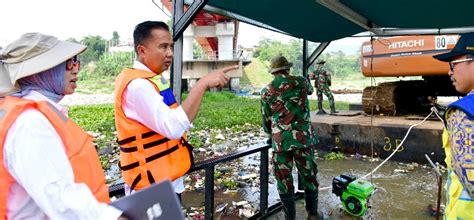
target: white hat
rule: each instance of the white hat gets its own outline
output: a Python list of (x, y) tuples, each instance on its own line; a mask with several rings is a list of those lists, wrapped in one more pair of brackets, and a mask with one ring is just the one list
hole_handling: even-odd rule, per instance
[(0, 53), (0, 97), (10, 94), (19, 90), (19, 86), (16, 84), (17, 80), (52, 68), (81, 53), (86, 49), (86, 46), (80, 44), (58, 40), (56, 37), (42, 34), (40, 33), (27, 33), (22, 35), (19, 39), (6, 46)]

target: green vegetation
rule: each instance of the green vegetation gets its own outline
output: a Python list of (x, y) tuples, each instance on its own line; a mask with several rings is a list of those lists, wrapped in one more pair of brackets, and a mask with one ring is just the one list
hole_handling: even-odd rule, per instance
[(208, 57), (206, 53), (199, 44), (195, 41), (193, 43), (193, 57), (194, 59), (203, 60), (208, 59)]
[(69, 116), (76, 122), (84, 129), (88, 131), (104, 133), (102, 132), (108, 132), (115, 131), (114, 118), (114, 109), (112, 104), (102, 104), (101, 105), (71, 106)]
[(102, 38), (103, 37), (96, 35), (98, 36), (87, 36), (79, 42), (87, 46), (88, 48), (85, 52), (80, 55), (80, 58), (83, 63), (87, 64), (93, 61), (97, 61), (105, 52), (106, 48), (107, 40)]
[[(286, 56), (289, 61), (293, 63), (293, 67), (291, 73), (295, 75), (302, 75), (302, 40), (292, 40), (286, 44), (279, 41), (266, 38), (261, 40), (258, 47), (254, 53), (254, 58), (251, 63), (245, 68), (245, 72), (241, 80), (241, 84), (243, 88), (249, 88), (250, 90), (257, 91), (271, 80), (272, 76), (268, 72), (269, 66), (269, 62), (273, 56), (280, 54)], [(333, 83), (332, 90), (350, 89), (351, 90), (361, 90), (366, 87), (372, 85), (372, 79), (363, 76), (360, 70), (360, 55), (347, 55), (340, 51), (336, 52), (323, 53), (318, 60), (326, 60), (325, 66), (332, 74)], [(389, 78), (376, 78), (376, 82), (389, 81), (399, 80), (393, 76)], [(309, 50), (311, 51), (316, 48), (317, 44), (309, 44)], [(317, 67), (314, 65), (309, 70), (311, 73)]]
[(76, 90), (76, 93), (85, 94), (112, 94), (114, 91), (114, 82), (115, 78), (113, 77), (108, 77), (110, 78), (97, 79), (79, 80), (78, 82), (78, 86)]
[[(348, 110), (349, 108), (349, 103), (347, 102), (339, 102), (335, 101), (336, 109), (339, 110)], [(310, 100), (310, 110), (313, 111), (317, 110), (317, 100)], [(323, 108), (325, 109), (329, 109), (329, 102), (327, 100), (323, 100)]]
[(228, 189), (237, 189), (239, 185), (237, 182), (231, 179), (225, 179), (222, 181), (222, 185), (226, 187)]
[(340, 160), (345, 158), (344, 154), (340, 152), (333, 152), (326, 154), (324, 157), (325, 160)]
[[(223, 129), (227, 127), (235, 130), (236, 132), (243, 128), (245, 124), (249, 124), (257, 126), (261, 126), (261, 119), (259, 99), (240, 97), (229, 92), (206, 92), (199, 114), (193, 124), (194, 126), (189, 137), (190, 142), (197, 147), (201, 147), (204, 143), (193, 135), (193, 131), (207, 129)], [(96, 138), (96, 143), (100, 148), (115, 145), (116, 136), (115, 138), (116, 131), (114, 119), (114, 109), (112, 104), (103, 104), (101, 105), (71, 106), (69, 114), (70, 118), (76, 122), (85, 130), (93, 133)], [(348, 109), (348, 103), (340, 103), (336, 103), (337, 109)], [(313, 111), (317, 106), (315, 101), (311, 99), (310, 107)], [(324, 102), (325, 107), (328, 108), (328, 103)]]
[[(240, 97), (230, 92), (221, 92), (217, 93), (209, 92), (204, 95), (203, 103), (196, 119), (193, 123), (193, 130), (212, 129), (221, 129), (234, 126), (243, 125), (247, 123), (255, 125), (260, 125), (261, 119), (258, 99)], [(187, 96), (184, 94), (183, 99)]]
[[(289, 61), (293, 63), (292, 74), (298, 75), (302, 75), (302, 40), (291, 40), (287, 43), (282, 43), (281, 41), (265, 38), (260, 40), (258, 49), (255, 51), (254, 56), (263, 62), (269, 62), (271, 58), (279, 54), (284, 55)], [(332, 72), (335, 77), (342, 77), (355, 76), (359, 78), (363, 78), (360, 72), (360, 65), (359, 61), (360, 55), (345, 55), (342, 51), (336, 52), (324, 53), (318, 58), (326, 61), (326, 67)], [(309, 44), (309, 51), (312, 51), (316, 48), (317, 44)], [(316, 65), (313, 65), (308, 71), (313, 71)]]
[(326, 62), (325, 67), (331, 72), (333, 77), (337, 79), (351, 78), (352, 79), (360, 79), (364, 78), (361, 72), (359, 58), (360, 60), (360, 55), (346, 55), (341, 51), (337, 52), (324, 53), (320, 56), (319, 60), (325, 60)]
[[(106, 51), (111, 42), (120, 42), (120, 37), (117, 32), (113, 32), (110, 39), (105, 39), (100, 36), (87, 36), (80, 40), (71, 38), (67, 41), (75, 42), (79, 42), (88, 46), (87, 50), (79, 56), (82, 63), (82, 67), (79, 76), (81, 82), (78, 92), (90, 94), (95, 93), (110, 93), (113, 89), (113, 80), (120, 72), (123, 67), (131, 66), (134, 59), (134, 52), (108, 53)], [(273, 78), (268, 72), (269, 62), (273, 56), (280, 54), (285, 55), (289, 61), (293, 63), (292, 74), (298, 75), (302, 75), (302, 40), (294, 39), (286, 43), (268, 38), (261, 39), (258, 46), (253, 53), (254, 57), (249, 65), (245, 67), (245, 71), (241, 80), (241, 88), (248, 91), (257, 92)], [(361, 90), (366, 87), (380, 82), (400, 80), (398, 78), (392, 77), (371, 79), (363, 76), (360, 70), (360, 54), (352, 55), (346, 55), (341, 51), (321, 54), (320, 59), (327, 61), (326, 66), (331, 72), (333, 77), (333, 83), (332, 90), (340, 90), (344, 89), (357, 90)], [(195, 41), (193, 47), (193, 55), (196, 57), (204, 57), (207, 55)], [(309, 43), (309, 51), (315, 50), (317, 44), (315, 43)], [(401, 80), (419, 79), (421, 77), (408, 77)], [(309, 71), (313, 71), (315, 67), (313, 64)], [(94, 85), (96, 81), (98, 85)]]
[[(116, 45), (121, 41), (117, 31), (112, 32), (112, 38), (108, 40), (103, 38), (100, 36), (87, 36), (79, 41), (73, 38), (66, 39), (68, 41), (83, 44), (87, 46), (87, 50), (80, 54), (79, 58), (81, 62), (81, 69), (79, 73), (79, 81), (96, 80), (104, 81), (105, 80), (111, 81), (117, 76), (124, 67), (131, 66), (135, 56), (134, 52), (123, 52), (107, 53), (108, 47), (112, 45)], [(92, 93), (96, 90), (85, 92), (88, 93)], [(102, 82), (98, 83), (102, 85)], [(94, 89), (94, 86), (90, 87)]]
[[(109, 41), (118, 42), (120, 38), (115, 31), (108, 40), (98, 36), (88, 36), (79, 41), (72, 38), (67, 41), (84, 43), (89, 48), (79, 57), (82, 62), (82, 67), (79, 75), (80, 83), (78, 92), (87, 94), (100, 93), (112, 93), (114, 77), (119, 74), (123, 67), (131, 66), (135, 56), (134, 52), (107, 53), (106, 49)], [(272, 80), (272, 76), (268, 72), (269, 66), (269, 62), (273, 56), (280, 54), (284, 55), (293, 63), (292, 74), (297, 75), (302, 75), (302, 40), (291, 40), (287, 43), (271, 39), (265, 38), (260, 40), (258, 48), (253, 53), (254, 57), (249, 65), (245, 67), (243, 76), (241, 79), (241, 89), (253, 92), (259, 92), (262, 87)], [(347, 55), (340, 51), (336, 52), (323, 53), (319, 59), (327, 60), (326, 67), (331, 71), (333, 78), (333, 83), (332, 90), (340, 90), (347, 89), (359, 91), (368, 86), (374, 85), (378, 82), (400, 80), (394, 77), (372, 79), (364, 77), (360, 71), (360, 55)], [(195, 41), (193, 45), (193, 53), (195, 57), (205, 57), (206, 54)], [(309, 51), (312, 51), (318, 45), (313, 43), (309, 45)], [(310, 67), (310, 71), (314, 71), (315, 65)]]
[(114, 109), (112, 104), (104, 104), (102, 105), (73, 106), (69, 109), (69, 117), (74, 121), (79, 124), (80, 127), (87, 131), (91, 132), (96, 139), (96, 144), (101, 148), (109, 146), (115, 145), (115, 130), (116, 132), (114, 117)]
[(293, 63), (292, 73), (296, 75), (302, 75), (302, 40), (290, 40), (289, 43), (283, 43), (280, 41), (267, 38), (263, 38), (265, 39), (260, 40), (258, 49), (254, 52), (254, 57), (256, 57), (260, 60), (265, 62), (269, 62), (274, 56), (281, 54), (285, 56), (289, 61)]
[(259, 90), (273, 79), (273, 77), (268, 71), (268, 67), (269, 65), (267, 61), (263, 62), (256, 58), (253, 58), (251, 63), (244, 68), (244, 73), (241, 79), (240, 78), (241, 87), (246, 88), (248, 88), (253, 91)]
[(101, 56), (97, 64), (91, 63), (84, 68), (82, 68), (79, 74), (80, 80), (97, 79), (101, 79), (114, 78), (121, 72), (124, 67), (131, 67), (133, 63), (134, 57), (134, 52), (118, 52), (111, 54)]
[(191, 134), (187, 138), (187, 140), (193, 147), (198, 148), (203, 147), (205, 143), (198, 137)]

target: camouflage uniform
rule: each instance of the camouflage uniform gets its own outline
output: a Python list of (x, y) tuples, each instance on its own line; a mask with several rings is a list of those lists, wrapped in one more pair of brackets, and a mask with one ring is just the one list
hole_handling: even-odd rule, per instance
[(319, 65), (316, 70), (311, 76), (310, 78), (311, 80), (315, 80), (315, 86), (317, 94), (318, 100), (318, 109), (319, 109), (318, 113), (325, 113), (322, 107), (323, 97), (323, 93), (327, 97), (330, 105), (331, 111), (331, 113), (336, 113), (335, 108), (334, 99), (332, 93), (329, 88), (331, 84), (331, 77), (330, 72), (326, 70), (326, 69), (323, 65)]
[(317, 190), (318, 184), (316, 179), (317, 169), (312, 146), (316, 144), (317, 140), (312, 131), (310, 122), (309, 105), (307, 95), (313, 92), (312, 87), (306, 78), (296, 76), (277, 74), (272, 82), (265, 87), (262, 91), (261, 100), (261, 109), (263, 117), (263, 124), (264, 130), (272, 139), (273, 156), (272, 157), (274, 172), (277, 182), (277, 187), (280, 194), (294, 193), (293, 179), (291, 174), (294, 160), (302, 178), (302, 182), (306, 189), (313, 190)]

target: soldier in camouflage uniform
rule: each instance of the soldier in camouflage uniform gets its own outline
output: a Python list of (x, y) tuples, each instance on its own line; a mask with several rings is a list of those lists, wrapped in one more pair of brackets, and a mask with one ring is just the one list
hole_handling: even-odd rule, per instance
[(326, 114), (322, 106), (323, 98), (323, 94), (327, 96), (330, 105), (331, 113), (336, 113), (334, 99), (332, 93), (329, 88), (330, 85), (331, 87), (331, 77), (330, 72), (326, 70), (327, 69), (323, 66), (326, 62), (322, 60), (316, 63), (318, 64), (318, 65), (315, 71), (310, 74), (310, 78), (311, 80), (315, 80), (315, 86), (317, 94), (318, 100), (318, 110), (317, 114)]
[(261, 98), (261, 108), (263, 119), (263, 127), (265, 132), (271, 137), (273, 153), (272, 158), (274, 172), (277, 182), (277, 186), (287, 219), (295, 219), (295, 205), (293, 179), (292, 172), (294, 161), (301, 177), (302, 184), (305, 189), (306, 210), (308, 211), (308, 219), (314, 219), (317, 217), (318, 183), (316, 177), (317, 171), (317, 167), (312, 146), (316, 144), (317, 140), (311, 128), (310, 120), (309, 103), (307, 95), (312, 94), (313, 90), (309, 81), (304, 77), (290, 75), (288, 71), (292, 65), (281, 55), (272, 59), (270, 73), (274, 75), (274, 80), (262, 89)]

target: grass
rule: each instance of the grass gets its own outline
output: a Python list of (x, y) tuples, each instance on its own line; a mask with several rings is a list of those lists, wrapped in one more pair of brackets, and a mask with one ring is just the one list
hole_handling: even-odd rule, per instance
[(261, 121), (259, 105), (259, 99), (256, 99), (240, 97), (229, 92), (223, 92), (215, 93), (209, 92), (205, 94), (201, 108), (195, 121), (193, 122), (194, 126), (193, 130), (212, 129), (224, 129), (222, 128), (247, 124), (259, 125)]
[(273, 76), (268, 72), (268, 68), (267, 67), (263, 62), (256, 58), (253, 58), (251, 63), (244, 68), (244, 72), (242, 77), (240, 80), (241, 86), (242, 88), (246, 88), (248, 87), (253, 90), (257, 89), (258, 90), (270, 82), (273, 78)]
[[(339, 102), (335, 101), (336, 109), (337, 110), (348, 110), (349, 108), (349, 103), (347, 102)], [(310, 100), (310, 110), (313, 111), (317, 110), (317, 100)], [(329, 103), (327, 100), (323, 100), (323, 108), (327, 110), (328, 109), (330, 108)]]

